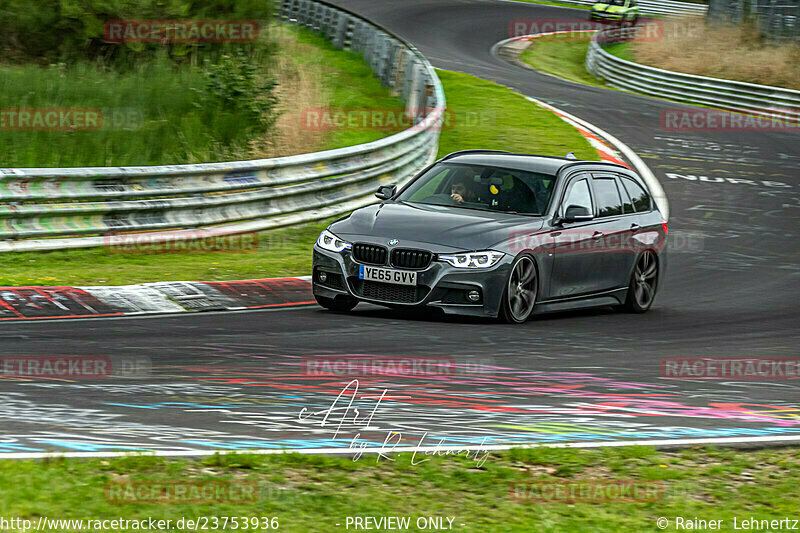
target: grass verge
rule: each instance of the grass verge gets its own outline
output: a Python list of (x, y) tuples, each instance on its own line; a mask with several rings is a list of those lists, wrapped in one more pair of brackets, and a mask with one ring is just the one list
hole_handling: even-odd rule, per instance
[[(664, 20), (663, 39), (644, 39), (604, 45), (604, 50), (622, 59), (671, 71), (697, 75), (800, 90), (800, 43), (777, 43), (764, 40), (755, 28), (747, 25), (710, 28), (700, 19)], [(520, 55), (520, 59), (538, 70), (572, 81), (588, 85), (610, 88), (586, 72), (584, 65), (590, 34), (540, 37)]]
[(762, 36), (756, 26), (752, 24), (717, 26), (706, 25), (704, 20), (683, 19), (664, 21), (664, 38), (659, 40), (635, 42), (631, 46), (633, 56), (637, 62), (667, 70), (690, 74), (800, 90), (800, 42), (785, 41), (781, 42), (770, 41)]
[(591, 86), (606, 87), (602, 83), (587, 72), (584, 65), (591, 34), (569, 34), (548, 36), (535, 39), (530, 47), (520, 54), (520, 60), (543, 72), (571, 81)]
[[(211, 252), (149, 255), (111, 253), (103, 247), (64, 251), (13, 253), (0, 253), (0, 286), (39, 285), (113, 285), (170, 280), (202, 280), (206, 281), (276, 277), (309, 274), (311, 266), (311, 248), (319, 233), (330, 221), (266, 232), (259, 234), (259, 248), (251, 253)], [(448, 106), (454, 117), (451, 128), (442, 130), (439, 148), (440, 155), (459, 150), (473, 148), (499, 149), (519, 152), (561, 156), (573, 150), (580, 159), (598, 160), (597, 153), (579, 133), (552, 113), (543, 109), (507, 88), (469, 75), (439, 70), (447, 98)]]
[[(278, 127), (261, 135), (242, 128), (249, 120), (243, 111), (229, 110), (209, 112), (203, 108), (203, 97), (208, 91), (202, 65), (178, 64), (162, 55), (118, 71), (102, 67), (88, 60), (71, 65), (14, 65), (0, 66), (0, 107), (5, 131), (0, 136), (0, 167), (54, 167), (182, 164), (280, 156), (341, 147), (373, 141), (400, 130), (341, 130), (313, 131), (302, 126), (300, 111), (312, 107), (354, 107), (376, 109), (403, 109), (403, 103), (378, 81), (359, 53), (336, 49), (329, 41), (304, 28), (275, 23), (247, 58), (259, 71), (277, 77), (280, 112)], [(63, 131), (17, 131), (4, 126), (13, 118), (4, 112), (16, 108), (90, 109), (99, 111), (98, 129)]]
[[(248, 141), (235, 127), (246, 119), (244, 113), (233, 111), (225, 113), (205, 113), (195, 105), (205, 90), (204, 69), (189, 64), (177, 65), (162, 54), (151, 61), (135, 64), (125, 71), (104, 70), (88, 59), (69, 66), (61, 64), (47, 67), (32, 65), (0, 67), (0, 106), (4, 111), (16, 109), (90, 109), (98, 116), (84, 127), (76, 116), (75, 129), (67, 130), (55, 121), (51, 131), (29, 131), (15, 129), (17, 123), (11, 114), (4, 117), (4, 130), (0, 136), (0, 164), (4, 167), (57, 167), (171, 164), (223, 160)], [(252, 64), (264, 66), (257, 52), (248, 57)]]
[[(741, 531), (743, 520), (779, 520), (796, 517), (800, 491), (800, 450), (793, 448), (753, 451), (698, 448), (663, 454), (650, 448), (633, 447), (585, 450), (540, 448), (495, 453), (470, 457), (422, 455), (399, 454), (376, 463), (376, 455), (365, 455), (358, 459), (300, 455), (218, 455), (197, 460), (136, 456), (112, 459), (4, 461), (0, 473), (0, 516), (32, 520), (34, 524), (43, 516), (53, 519), (139, 519), (172, 520), (172, 526), (161, 530), (180, 531), (175, 522), (182, 517), (277, 518), (280, 530), (296, 532), (343, 531), (348, 516), (408, 516), (414, 525), (419, 517), (452, 518), (453, 530), (467, 532), (657, 531), (656, 522), (661, 516), (669, 521), (667, 531), (677, 531), (677, 516), (689, 520), (723, 520), (721, 531), (733, 531), (735, 518)], [(163, 490), (164, 482), (190, 483), (198, 481), (224, 482), (233, 485), (255, 484), (254, 497), (245, 503), (184, 503), (185, 497), (169, 503), (136, 503), (139, 492), (107, 490), (108, 483), (138, 484)], [(659, 488), (634, 502), (625, 502), (613, 488), (614, 480)], [(564, 492), (553, 492), (556, 485), (575, 488), (578, 497), (589, 483), (599, 501), (564, 502)], [(541, 496), (543, 501), (515, 499), (514, 495)], [(693, 527), (694, 532), (712, 530), (704, 527)]]
[(281, 116), (279, 117), (275, 135), (267, 138), (248, 157), (276, 157), (344, 147), (374, 141), (401, 130), (401, 128), (383, 130), (334, 128), (327, 130), (310, 129), (304, 121), (304, 111), (326, 107), (351, 109), (404, 110), (404, 103), (392, 94), (389, 88), (383, 87), (361, 55), (355, 52), (338, 49), (329, 41), (305, 28), (286, 24), (277, 24), (269, 30), (280, 51), (277, 58)]

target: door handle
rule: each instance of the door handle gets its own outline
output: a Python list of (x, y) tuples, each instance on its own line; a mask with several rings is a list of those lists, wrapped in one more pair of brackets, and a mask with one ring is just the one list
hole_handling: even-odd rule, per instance
[(599, 231), (595, 231), (592, 236), (592, 239), (598, 239), (602, 237), (603, 235), (603, 233)]
[(641, 227), (638, 224), (634, 223), (632, 223), (630, 227), (631, 230), (637, 230)]

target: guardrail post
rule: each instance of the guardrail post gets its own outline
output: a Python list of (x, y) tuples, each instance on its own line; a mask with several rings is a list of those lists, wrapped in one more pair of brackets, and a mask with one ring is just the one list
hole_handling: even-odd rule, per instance
[(407, 55), (404, 53), (402, 45), (396, 42), (394, 44), (391, 87), (392, 86), (392, 95), (402, 95), (405, 99), (405, 85), (404, 81), (405, 67), (407, 59)]

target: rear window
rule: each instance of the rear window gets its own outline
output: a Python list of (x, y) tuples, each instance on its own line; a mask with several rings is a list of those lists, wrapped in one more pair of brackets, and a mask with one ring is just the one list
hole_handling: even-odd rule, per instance
[(648, 211), (652, 209), (651, 199), (647, 192), (637, 183), (633, 180), (626, 177), (622, 177), (621, 180), (630, 197), (636, 212), (641, 212)]

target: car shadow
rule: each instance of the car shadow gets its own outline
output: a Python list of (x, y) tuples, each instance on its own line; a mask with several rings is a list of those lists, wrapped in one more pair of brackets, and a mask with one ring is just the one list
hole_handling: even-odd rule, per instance
[[(388, 320), (402, 320), (412, 322), (443, 323), (458, 324), (489, 324), (500, 326), (519, 327), (519, 325), (502, 323), (497, 319), (456, 315), (449, 315), (440, 310), (434, 309), (407, 310), (386, 308), (362, 303), (352, 311), (337, 314)], [(581, 318), (592, 318), (613, 315), (617, 315), (621, 317), (630, 316), (614, 310), (611, 306), (555, 312), (532, 316), (524, 326), (534, 326), (549, 323), (555, 323), (565, 320)], [(320, 308), (318, 311), (322, 313), (333, 313)]]

